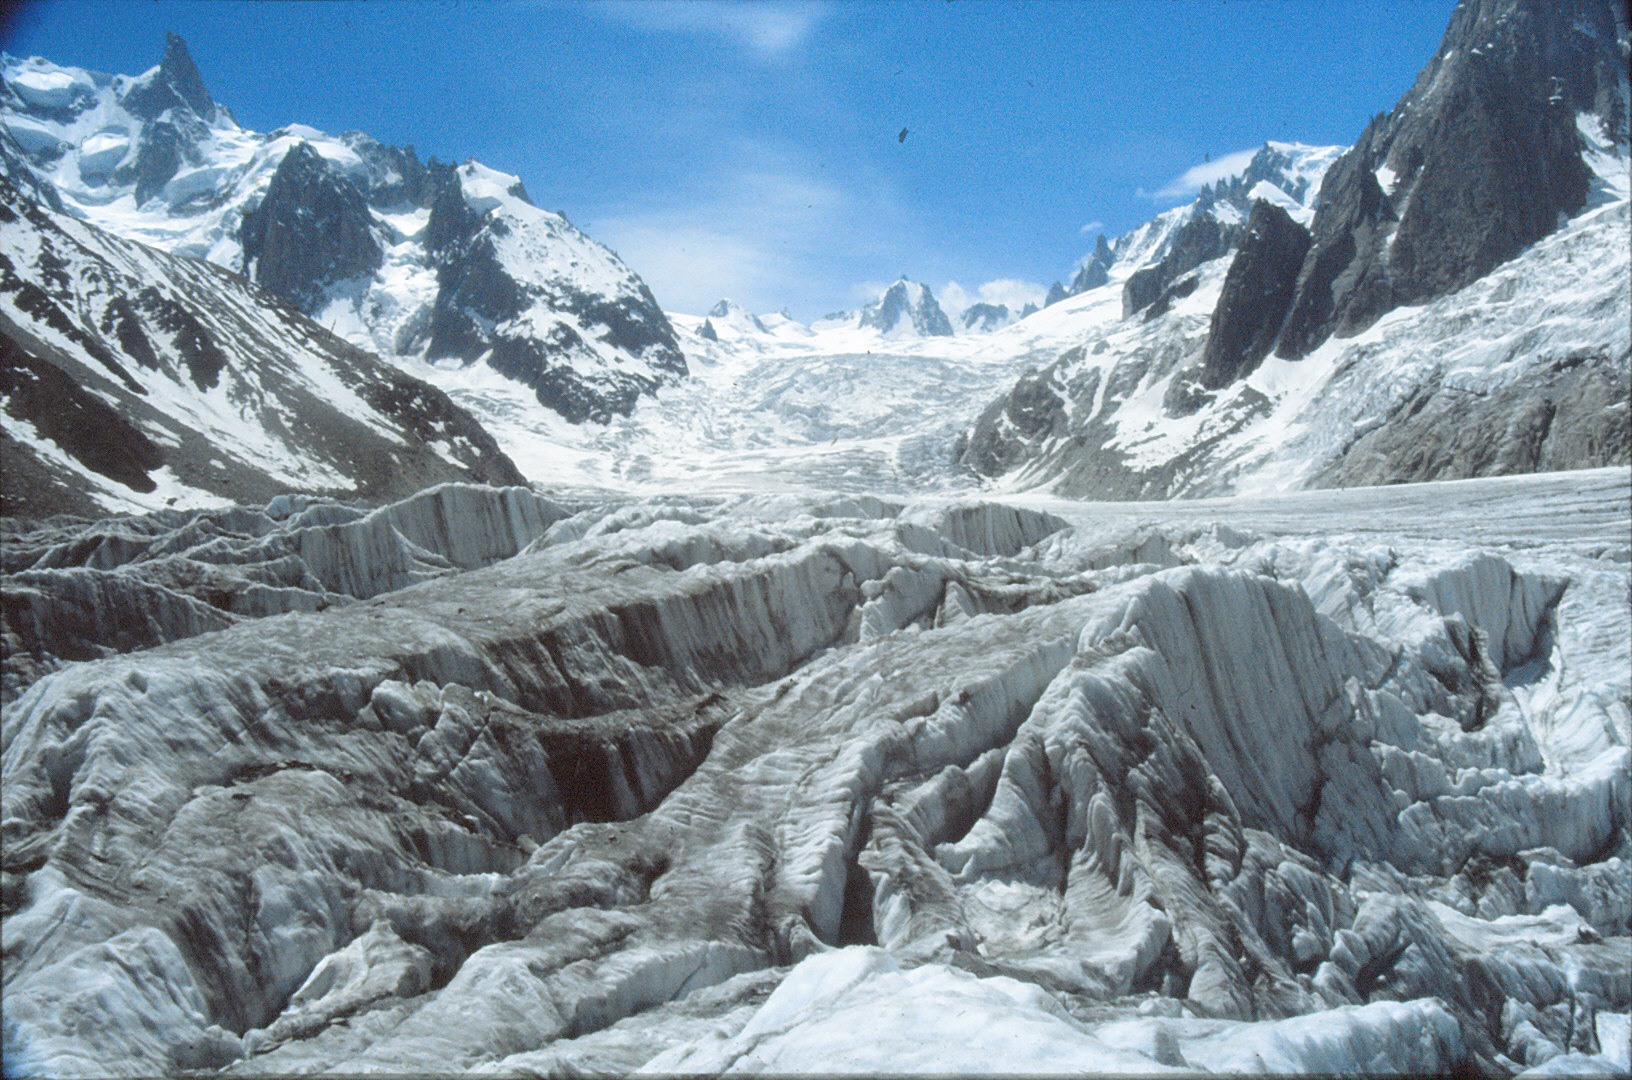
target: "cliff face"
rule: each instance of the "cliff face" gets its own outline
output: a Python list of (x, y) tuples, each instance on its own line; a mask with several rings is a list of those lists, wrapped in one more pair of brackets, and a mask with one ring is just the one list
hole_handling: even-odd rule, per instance
[(1608, 0), (1467, 0), (1457, 8), (1437, 53), (1391, 112), (1373, 119), (1352, 149), (1327, 172), (1313, 226), (1313, 245), (1304, 262), (1277, 355), (1303, 357), (1330, 336), (1352, 336), (1398, 305), (1419, 303), (1450, 293), (1489, 272), (1583, 208), (1591, 175), (1583, 160), (1576, 116), (1589, 112), (1615, 142), (1626, 142), (1626, 15), (1623, 7)]
[(1209, 389), (1220, 389), (1256, 368), (1273, 346), (1292, 298), (1302, 263), (1311, 243), (1309, 233), (1280, 208), (1260, 199), (1253, 206), (1238, 254), (1232, 262), (1211, 320), (1203, 361), (1202, 384)]
[(0, 177), (0, 413), (5, 425), (0, 515), (86, 514), (220, 498), (269, 498), (288, 490), (342, 491), (373, 499), (401, 497), (427, 484), (459, 479), (518, 484), (525, 480), (486, 430), (446, 394), (338, 338), (271, 294), (210, 263), (164, 254), (43, 208)]
[(365, 349), (383, 355), (491, 366), (529, 389), (541, 405), (575, 422), (629, 414), (638, 398), (688, 373), (671, 326), (645, 283), (613, 254), (557, 215), (533, 207), (518, 179), (469, 161), (457, 166), (421, 161), (411, 147), (390, 147), (358, 131), (333, 136), (298, 123), (266, 134), (244, 131), (211, 95), (180, 37), (171, 34), (161, 64), (135, 79), (62, 67), (42, 58), (4, 58), (0, 95), (0, 171), (37, 200), (119, 235), (235, 271)]
[(308, 308), (322, 297), (325, 287), (341, 280), (370, 276), (381, 266), (384, 252), (373, 234), (373, 220), (362, 192), (338, 170), (329, 166), (309, 143), (302, 142), (284, 155), (259, 206), (243, 218), (242, 241), (246, 263), (254, 269), (250, 276), (259, 284)]

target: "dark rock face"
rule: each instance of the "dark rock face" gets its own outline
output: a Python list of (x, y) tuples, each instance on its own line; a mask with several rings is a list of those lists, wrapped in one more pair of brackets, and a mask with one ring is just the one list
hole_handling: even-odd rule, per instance
[(132, 84), (120, 102), (122, 106), (144, 121), (134, 161), (112, 175), (115, 183), (135, 183), (138, 206), (159, 192), (184, 164), (198, 164), (201, 159), (197, 147), (207, 133), (207, 125), (217, 119), (218, 111), (181, 37), (167, 33), (166, 52), (158, 70)]
[(1235, 241), (1235, 230), (1222, 224), (1213, 215), (1198, 207), (1198, 211), (1175, 232), (1171, 246), (1159, 263), (1133, 272), (1123, 288), (1123, 317), (1127, 318), (1156, 302), (1167, 288), (1185, 274), (1204, 263), (1223, 255)]
[(1100, 287), (1108, 282), (1108, 270), (1115, 260), (1115, 255), (1104, 235), (1100, 234), (1097, 239), (1094, 252), (1075, 277), (1070, 288), (1071, 295), (1077, 295), (1094, 288)]
[[(433, 195), (424, 241), (437, 266), (438, 292), (431, 317), (426, 355), (432, 358), (459, 358), (471, 363), (483, 355), (494, 369), (532, 389), (541, 403), (571, 421), (606, 423), (615, 415), (629, 415), (642, 393), (652, 393), (667, 377), (688, 373), (672, 328), (647, 287), (631, 274), (628, 289), (609, 294), (582, 292), (568, 282), (521, 280), (530, 267), (507, 264), (498, 244), (514, 227), (571, 229), (561, 218), (558, 225), (513, 226), (503, 217), (475, 212), (464, 198), (457, 170), (431, 160), (426, 166)], [(575, 360), (596, 355), (592, 345), (574, 328), (561, 321), (541, 336), (529, 330), (506, 331), (503, 326), (540, 304), (573, 317), (600, 341), (638, 357), (654, 369), (655, 375), (615, 372), (587, 377), (576, 368)], [(525, 191), (517, 183), (509, 194), (525, 201)]]
[(1438, 382), (1424, 386), (1404, 401), (1384, 425), (1358, 438), (1314, 481), (1317, 486), (1338, 487), (1406, 483), (1450, 477), (1464, 478), (1632, 464), (1632, 406), (1627, 375), (1632, 359), (1623, 354), (1617, 362), (1603, 354), (1580, 352), (1559, 357), (1522, 378), (1492, 391), (1471, 392)]
[[(1355, 145), (1326, 175), (1312, 231), (1314, 242), (1300, 273), (1293, 306), (1276, 352), (1285, 357), (1302, 357), (1330, 336), (1356, 333), (1399, 304), (1418, 303), (1459, 289), (1553, 230), (1561, 216), (1578, 212), (1587, 196), (1589, 173), (1581, 159), (1575, 114), (1596, 109), (1612, 126), (1626, 85), (1624, 8), (1607, 0), (1468, 0), (1457, 8), (1437, 54), (1391, 113), (1375, 118)], [(1378, 170), (1393, 180), (1387, 192), (1378, 182)]]
[[(342, 488), (355, 498), (392, 498), (456, 478), (518, 484), (524, 480), (487, 432), (444, 394), (330, 334), (285, 303), (220, 267), (143, 248), (80, 222), (70, 235), (51, 214), (0, 182), (0, 222), (9, 237), (27, 236), (14, 253), (0, 252), (0, 291), (7, 303), (0, 317), (0, 393), (7, 416), (28, 423), (59, 452), (7, 436), (0, 515), (105, 514), (103, 497), (153, 493), (158, 467), (183, 487), (236, 498), (268, 499), (298, 484), (290, 476), (322, 476), (308, 488)], [(189, 414), (188, 398), (222, 394), (242, 408), (239, 422), (211, 428), (208, 404)], [(247, 452), (235, 442), (247, 422), (262, 449)], [(101, 484), (72, 469), (63, 456), (110, 482)], [(335, 381), (354, 399), (333, 401)], [(166, 411), (179, 397), (182, 411)]]
[[(902, 278), (890, 286), (879, 300), (867, 306), (862, 313), (859, 325), (889, 332), (898, 328), (905, 319), (917, 333), (927, 336), (951, 336), (954, 328), (927, 286), (915, 285)], [(915, 289), (921, 291), (915, 299), (913, 294)]]
[(1181, 276), (1164, 286), (1156, 300), (1143, 309), (1143, 319), (1148, 322), (1167, 314), (1175, 301), (1191, 295), (1199, 285), (1199, 274), (1192, 271)]
[(207, 89), (182, 37), (174, 33), (167, 33), (165, 54), (158, 70), (153, 76), (134, 83), (122, 100), (123, 106), (144, 120), (155, 120), (169, 109), (186, 109), (208, 123), (216, 118), (216, 106)]
[(1292, 198), (1302, 203), (1307, 201), (1310, 184), (1309, 177), (1297, 174), (1294, 157), (1268, 142), (1256, 152), (1245, 170), (1236, 176), (1221, 179), (1216, 184), (1204, 189), (1214, 202), (1225, 202), (1246, 209), (1252, 200), (1251, 193), (1259, 182), (1266, 181), (1279, 188)]
[(1043, 304), (1045, 308), (1053, 305), (1068, 298), (1070, 294), (1065, 289), (1060, 282), (1056, 281), (1051, 286), (1045, 297)]
[(1052, 385), (1055, 368), (1029, 373), (1019, 379), (1008, 394), (989, 405), (978, 420), (969, 438), (960, 449), (958, 464), (983, 476), (998, 477), (1025, 459), (1028, 448), (1064, 431), (1068, 420), (1064, 402)]
[(481, 225), (481, 216), (471, 209), (464, 200), (455, 166), (442, 163), (432, 156), (426, 164), (431, 213), (424, 234), (425, 249), (435, 257), (440, 257), (453, 245), (472, 236)]
[(0, 180), (10, 184), (25, 196), (60, 213), (64, 210), (61, 198), (53, 184), (40, 180), (28, 166), (26, 153), (5, 127), (0, 127)]
[(699, 336), (706, 340), (718, 342), (719, 338), (710, 320), (705, 319), (698, 332)]
[(306, 142), (291, 148), (279, 166), (259, 207), (244, 217), (241, 234), (246, 263), (254, 282), (293, 301), (304, 310), (311, 310), (328, 284), (372, 274), (383, 263), (383, 250), (373, 234), (372, 220), (366, 200), (353, 183), (333, 168)]
[(1311, 242), (1310, 234), (1281, 208), (1257, 199), (1250, 214), (1241, 246), (1228, 272), (1212, 320), (1203, 359), (1203, 382), (1210, 389), (1219, 389), (1254, 370), (1274, 345), (1293, 295), (1297, 277)]
[[(139, 492), (152, 492), (156, 486), (148, 473), (163, 466), (164, 454), (156, 444), (100, 398), (86, 391), (58, 368), (31, 353), (4, 333), (0, 333), (0, 393), (7, 415), (29, 422), (40, 435), (55, 442), (85, 467)], [(27, 514), (36, 504), (45, 505), (27, 488), (0, 492), (0, 515)], [(8, 469), (13, 459), (8, 453)]]
[(205, 131), (196, 118), (186, 114), (171, 113), (166, 119), (157, 120), (144, 125), (134, 162), (115, 174), (115, 180), (127, 181), (134, 179), (136, 203), (141, 205), (160, 192), (185, 164), (197, 164), (200, 160), (196, 144)]
[(983, 303), (976, 303), (965, 309), (960, 317), (960, 321), (965, 329), (988, 331), (1004, 325), (1009, 320), (1010, 312), (1006, 305)]
[[(158, 228), (144, 235), (176, 251), (218, 260), (304, 313), (335, 303), (347, 308), (360, 343), (397, 354), (492, 361), (578, 420), (627, 413), (639, 396), (687, 370), (673, 332), (650, 292), (615, 255), (578, 232), (562, 216), (533, 209), (520, 181), (471, 162), (458, 167), (420, 159), (412, 146), (390, 146), (354, 130), (337, 137), (357, 160), (324, 135), (285, 154), (289, 131), (267, 135), (238, 131), (226, 109), (214, 102), (179, 36), (170, 35), (162, 64), (137, 79), (76, 72), (69, 89), (0, 84), (0, 111), (66, 123), (100, 100), (108, 103), (101, 132), (129, 132), (135, 143), (114, 165), (116, 144), (104, 139), (84, 177), (102, 192), (85, 203), (38, 181), (42, 163), (82, 151), (62, 140), (0, 138), (0, 171), (41, 200), (119, 232), (129, 225), (101, 208), (130, 193), (146, 215), (185, 221), (185, 229)], [(145, 330), (150, 315), (108, 308), (97, 312), (122, 355), (164, 366)], [(439, 276), (436, 300), (403, 305), (392, 283), (376, 276), (388, 251)], [(222, 165), (216, 133), (258, 141), (263, 152), (242, 168), (198, 169), (193, 166)], [(210, 379), (209, 331), (185, 334), (198, 355), (187, 360), (196, 381)], [(66, 321), (70, 339), (81, 332), (64, 309), (48, 316)], [(237, 244), (198, 243), (229, 229)], [(98, 341), (87, 354), (117, 364)]]

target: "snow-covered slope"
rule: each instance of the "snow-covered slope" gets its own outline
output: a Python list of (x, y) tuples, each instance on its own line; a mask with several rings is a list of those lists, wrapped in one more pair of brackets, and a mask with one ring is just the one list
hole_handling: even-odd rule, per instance
[(1105, 285), (1113, 276), (1121, 281), (1140, 274), (1126, 303), (1128, 314), (1142, 309), (1158, 298), (1162, 289), (1194, 267), (1234, 247), (1257, 199), (1280, 207), (1301, 224), (1309, 225), (1325, 172), (1347, 148), (1273, 141), (1265, 143), (1240, 171), (1203, 186), (1192, 202), (1169, 210), (1110, 242), (1101, 236), (1068, 285), (1055, 282), (1047, 300), (1047, 306)]
[(645, 284), (607, 249), (575, 230), (562, 216), (532, 207), (518, 179), (470, 162), (458, 167), (419, 162), (411, 148), (388, 147), (356, 131), (335, 137), (297, 123), (265, 135), (244, 130), (207, 93), (181, 39), (171, 34), (163, 63), (140, 77), (111, 76), (55, 65), (45, 59), (3, 57), (0, 124), (14, 137), (34, 174), (54, 187), (66, 211), (122, 236), (177, 254), (208, 260), (266, 286), (357, 345), (382, 354), (424, 358), (455, 368), (483, 362), (527, 387), (540, 404), (576, 422), (627, 413), (638, 396), (686, 374), (672, 331)]
[(998, 399), (975, 428), (963, 461), (1008, 486), (1050, 485), (1067, 494), (1152, 498), (1294, 488), (1311, 484), (1358, 484), (1586, 466), (1628, 460), (1629, 300), (1627, 158), (1607, 155), (1601, 202), (1514, 260), (1459, 292), (1420, 307), (1399, 308), (1357, 338), (1330, 340), (1302, 360), (1268, 359), (1253, 373), (1219, 391), (1202, 386), (1201, 360), (1230, 260), (1221, 257), (1197, 270), (1197, 289), (1158, 320), (1120, 319), (1085, 333), (1081, 343)]
[[(1248, 213), (1211, 191), (1118, 241), (1116, 264), (1145, 263), (1125, 278), (1121, 321), (1091, 327), (1040, 372), (1029, 373), (986, 409), (961, 454), (964, 465), (1007, 486), (1049, 485), (1062, 494), (1152, 498), (1328, 484), (1370, 484), (1632, 462), (1629, 254), (1626, 23), (1612, 20), (1611, 6), (1585, 2), (1574, 22), (1531, 0), (1460, 7), (1440, 53), (1395, 111), (1334, 162), (1329, 151), (1290, 159), (1294, 179), (1272, 186), (1252, 169), (1227, 185), (1232, 198), (1254, 198)], [(1491, 219), (1461, 228), (1429, 221), (1434, 200), (1458, 200), (1447, 146), (1472, 138), (1465, 153), (1506, 162), (1494, 178), (1480, 171), (1477, 184), (1537, 183), (1542, 174), (1576, 178), (1547, 197), (1569, 201), (1538, 226), (1508, 192), (1492, 202)], [(1619, 48), (1623, 63), (1590, 67), (1569, 93), (1592, 105), (1554, 132), (1553, 105), (1532, 103), (1516, 85), (1535, 64), (1558, 66)], [(1530, 124), (1564, 148), (1557, 162), (1514, 161), (1509, 127)], [(1426, 122), (1419, 114), (1489, 90), (1464, 125)], [(1408, 178), (1397, 163), (1356, 178), (1357, 161), (1429, 161)], [(1468, 67), (1451, 54), (1481, 41), (1484, 58)], [(1254, 161), (1286, 155), (1272, 143)]]
[(334, 336), (267, 293), (214, 265), (145, 247), (34, 203), (0, 176), (0, 385), (6, 473), (1, 513), (32, 516), (207, 505), (238, 499), (266, 499), (287, 490), (345, 492), (372, 499), (402, 497), (429, 483), (458, 479), (521, 484), (523, 478), (476, 421), (439, 391)]

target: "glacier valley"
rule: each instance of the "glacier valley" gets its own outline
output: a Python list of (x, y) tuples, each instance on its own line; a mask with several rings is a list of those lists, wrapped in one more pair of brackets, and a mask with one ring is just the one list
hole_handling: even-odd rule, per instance
[(1463, 0), (1423, 76), (1349, 148), (1267, 141), (1238, 172), (1090, 253), (1038, 305), (950, 308), (905, 276), (864, 307), (806, 323), (722, 301), (703, 314), (666, 311), (632, 268), (496, 169), (297, 124), (256, 134), (212, 99), (179, 36), (144, 75), (110, 75), (0, 55), (0, 921), (5, 1076), (936, 1074), (1616, 1075), (1632, 1073), (1632, 151), (1626, 12), (1603, 0)]

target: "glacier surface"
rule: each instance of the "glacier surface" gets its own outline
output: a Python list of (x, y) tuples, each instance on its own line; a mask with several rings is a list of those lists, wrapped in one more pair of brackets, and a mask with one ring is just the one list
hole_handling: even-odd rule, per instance
[[(164, 513), (13, 537), (7, 568), (40, 612), (83, 606), (77, 641), (27, 637), (32, 662), (9, 670), (2, 728), (6, 1056), (43, 1075), (144, 1075), (202, 1067), (232, 1074), (770, 1072), (1575, 1072), (1624, 1066), (1632, 917), (1629, 477), (1611, 470), (1160, 504), (782, 493), (597, 497), (449, 485), (369, 514), (316, 498), (206, 514)], [(223, 606), (187, 568), (210, 564)], [(23, 621), (8, 614), (8, 651), (21, 647)]]

